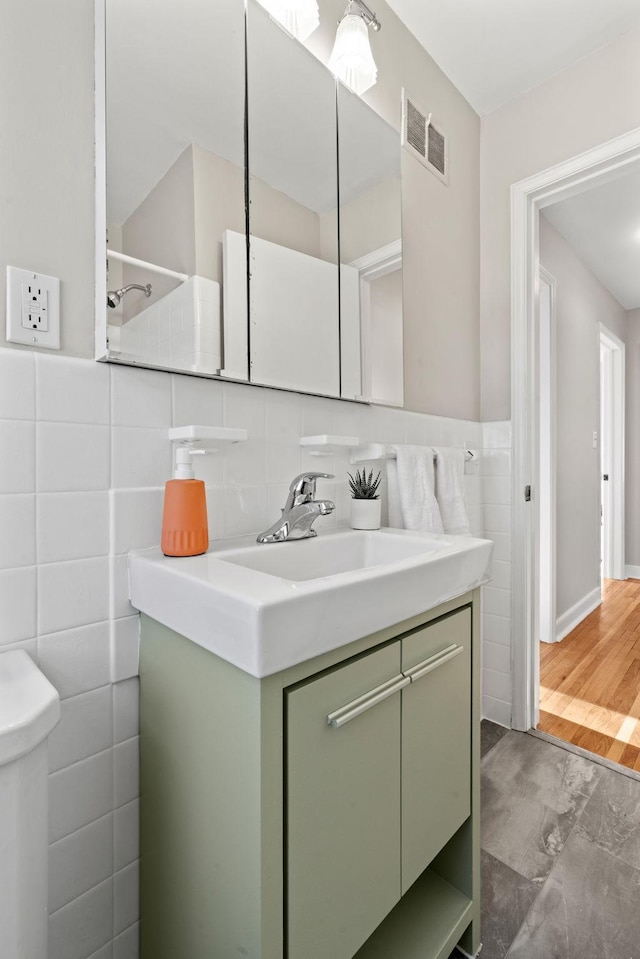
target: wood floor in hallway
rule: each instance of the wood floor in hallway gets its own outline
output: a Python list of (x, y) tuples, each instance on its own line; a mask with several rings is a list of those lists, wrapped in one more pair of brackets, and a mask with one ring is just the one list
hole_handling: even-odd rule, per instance
[(640, 580), (605, 580), (603, 584), (603, 603), (560, 643), (541, 645), (540, 674), (540, 720), (538, 729), (640, 772)]

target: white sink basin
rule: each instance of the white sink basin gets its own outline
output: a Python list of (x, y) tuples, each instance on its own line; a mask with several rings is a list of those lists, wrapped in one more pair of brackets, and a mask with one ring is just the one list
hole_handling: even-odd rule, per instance
[(217, 555), (222, 560), (285, 579), (298, 582), (338, 575), (345, 572), (367, 569), (441, 551), (443, 544), (434, 538), (431, 542), (395, 534), (400, 531), (380, 530), (367, 532), (351, 530), (346, 536), (328, 536), (285, 543), (263, 545), (226, 551)]
[(493, 543), (481, 539), (388, 529), (368, 532), (334, 528), (311, 539), (258, 546), (253, 538), (217, 542), (203, 557), (165, 558), (158, 549), (141, 551), (130, 556), (131, 600), (136, 608), (256, 677), (266, 676), (416, 615), (486, 582)]

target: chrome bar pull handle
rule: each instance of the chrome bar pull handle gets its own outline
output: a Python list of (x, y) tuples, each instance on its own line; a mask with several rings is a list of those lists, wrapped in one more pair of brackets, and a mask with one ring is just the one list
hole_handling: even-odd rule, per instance
[(410, 684), (411, 680), (408, 676), (400, 674), (371, 690), (327, 715), (327, 723), (334, 728), (340, 728), (366, 711)]
[(453, 643), (452, 645), (426, 659), (422, 662), (406, 670), (404, 674), (412, 683), (415, 682), (442, 665), (456, 657), (464, 651), (464, 647)]

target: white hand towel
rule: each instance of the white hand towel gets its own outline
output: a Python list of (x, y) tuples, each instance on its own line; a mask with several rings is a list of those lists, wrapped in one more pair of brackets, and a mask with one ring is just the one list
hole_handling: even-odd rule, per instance
[(451, 534), (471, 534), (464, 496), (464, 472), (465, 450), (455, 448), (434, 448), (436, 458), (435, 475), (435, 492), (440, 511), (445, 532)]
[(444, 531), (439, 508), (434, 492), (434, 451), (428, 447), (403, 445), (390, 447), (396, 454), (397, 483), (403, 527), (407, 529), (440, 533)]

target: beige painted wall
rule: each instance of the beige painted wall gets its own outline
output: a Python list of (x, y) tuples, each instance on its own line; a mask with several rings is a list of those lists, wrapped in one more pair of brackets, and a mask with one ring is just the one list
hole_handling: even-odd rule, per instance
[(309, 255), (325, 259), (330, 262), (337, 263), (337, 238), (335, 232), (331, 242), (327, 243), (324, 257), (321, 244), (320, 216), (316, 213), (256, 177), (252, 177), (250, 183), (251, 208), (250, 213), (250, 232), (256, 236), (269, 241)]
[[(450, 175), (448, 188), (405, 152), (402, 159), (402, 215), (404, 250), (405, 407), (413, 410), (476, 420), (480, 418), (479, 340), (479, 141), (480, 121), (476, 113), (383, 0), (374, 6), (383, 28), (369, 37), (379, 72), (378, 83), (362, 97), (399, 131), (401, 123), (401, 87), (405, 87), (420, 105), (434, 117), (449, 138)], [(332, 47), (336, 23), (344, 13), (344, 0), (320, 0), (321, 28), (309, 38), (309, 45), (326, 63)]]
[[(189, 275), (197, 274), (222, 284), (222, 235), (228, 229), (245, 233), (244, 169), (192, 143), (180, 156), (124, 224), (122, 232), (125, 253)], [(314, 256), (320, 256), (320, 219), (318, 215), (254, 176), (251, 180), (251, 231), (254, 235)], [(149, 300), (132, 294), (125, 304), (125, 316), (129, 318), (175, 288), (176, 281), (127, 265), (124, 271), (126, 283), (153, 283), (153, 294)], [(335, 260), (335, 235), (332, 255), (326, 258)]]
[[(84, 0), (65, 0), (63, 17), (59, 5), (42, 0), (0, 3), (0, 117), (0, 315), (4, 318), (6, 264), (59, 277), (61, 281), (61, 345), (64, 353), (88, 357), (94, 355), (94, 49), (93, 4)], [(0, 345), (6, 345), (5, 325), (0, 323)], [(27, 51), (30, 67), (26, 70)]]
[(192, 150), (194, 173), (194, 211), (196, 272), (200, 275), (222, 283), (222, 233), (227, 229), (245, 233), (244, 170), (232, 163), (194, 144)]
[[(340, 206), (340, 248), (341, 262), (347, 264), (390, 243), (402, 239), (401, 179), (398, 175), (383, 180), (370, 189)], [(321, 215), (321, 233), (323, 246), (330, 247), (333, 238), (336, 234), (336, 211)]]
[(624, 36), (482, 119), (481, 174), (481, 326), (482, 420), (503, 420), (510, 417), (510, 190), (512, 184), (640, 126), (640, 30)]
[(372, 347), (371, 351), (370, 390), (373, 397), (399, 406), (403, 406), (403, 359), (402, 270), (395, 270), (372, 281), (370, 285), (370, 318)]
[[(244, 169), (194, 144), (185, 150), (127, 221), (123, 229), (125, 252), (178, 271), (202, 276), (222, 282), (222, 234), (226, 229), (245, 232)], [(252, 217), (251, 232), (259, 237), (316, 256), (320, 255), (320, 227), (318, 215), (254, 176), (251, 180)]]
[(124, 248), (122, 252), (179, 272), (193, 274), (196, 269), (195, 212), (195, 190), (193, 149), (190, 145), (182, 153), (123, 225), (122, 233)]
[[(193, 152), (192, 147), (187, 147), (122, 226), (122, 247), (113, 246), (119, 251), (157, 265), (190, 275), (196, 273), (195, 194)], [(123, 283), (151, 284), (153, 292), (150, 298), (133, 291), (124, 298), (121, 305), (125, 321), (165, 296), (179, 284), (176, 280), (136, 266), (123, 264)], [(110, 310), (107, 317), (111, 323), (112, 314)]]
[(593, 448), (593, 432), (600, 433), (600, 413), (599, 380), (600, 371), (599, 322), (603, 324), (624, 342), (627, 328), (627, 313), (616, 299), (600, 283), (545, 217), (540, 215), (540, 262), (556, 279), (556, 432), (557, 444), (556, 581), (557, 617), (561, 616), (598, 586), (600, 581), (600, 472), (599, 451)]

